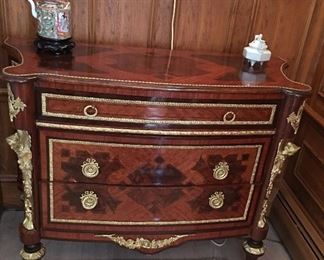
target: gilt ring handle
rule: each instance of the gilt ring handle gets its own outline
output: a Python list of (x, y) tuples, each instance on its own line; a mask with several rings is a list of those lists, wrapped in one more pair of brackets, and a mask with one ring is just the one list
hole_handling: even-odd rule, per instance
[(214, 179), (219, 180), (223, 180), (228, 176), (230, 169), (229, 165), (226, 161), (222, 161), (215, 165), (215, 166), (213, 170), (213, 175)]
[(83, 111), (85, 116), (92, 118), (92, 117), (96, 117), (98, 114), (98, 110), (95, 106), (91, 105), (89, 105), (83, 108), (85, 109)]
[(216, 192), (212, 194), (209, 198), (209, 203), (210, 207), (214, 209), (218, 209), (222, 208), (224, 204), (225, 196), (223, 192)]
[(234, 112), (230, 111), (226, 113), (225, 114), (223, 117), (223, 121), (226, 123), (230, 123), (234, 122), (236, 118), (236, 114)]
[(100, 167), (96, 160), (92, 158), (88, 158), (82, 163), (81, 167), (82, 173), (85, 177), (90, 178), (96, 178), (94, 177), (98, 176)]
[(97, 194), (93, 191), (85, 191), (80, 197), (81, 202), (82, 206), (85, 210), (91, 210), (93, 209), (97, 206), (98, 202), (98, 198)]

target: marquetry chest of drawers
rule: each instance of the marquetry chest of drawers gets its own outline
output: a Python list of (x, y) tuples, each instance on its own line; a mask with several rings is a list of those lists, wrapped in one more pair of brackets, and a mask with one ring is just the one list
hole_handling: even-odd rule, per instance
[(129, 249), (136, 249), (146, 253), (154, 253), (189, 240), (210, 239), (238, 236), (250, 236), (243, 246), (248, 259), (255, 259), (264, 253), (262, 241), (267, 233), (267, 217), (281, 177), (286, 158), (294, 154), (299, 148), (291, 142), (297, 130), (305, 97), (310, 90), (308, 86), (291, 81), (283, 74), (284, 62), (273, 57), (262, 74), (250, 72), (240, 56), (221, 54), (110, 46), (78, 44), (72, 54), (59, 57), (36, 53), (31, 42), (19, 39), (12, 39), (6, 43), (10, 57), (19, 64), (5, 68), (3, 74), (8, 82), (10, 118), (18, 132), (6, 139), (18, 157), (25, 203), (25, 217), (20, 229), (21, 240), (25, 244), (20, 256), (24, 259), (40, 259), (46, 252), (40, 241), (43, 238), (114, 242)]

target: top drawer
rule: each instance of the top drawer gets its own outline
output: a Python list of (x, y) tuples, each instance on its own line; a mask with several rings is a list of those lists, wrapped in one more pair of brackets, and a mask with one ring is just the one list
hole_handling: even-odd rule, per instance
[(64, 95), (49, 93), (41, 93), (41, 100), (42, 104), (41, 115), (49, 117), (103, 121), (110, 122), (127, 123), (150, 124), (185, 125), (273, 125), (277, 104), (253, 104), (219, 103), (196, 103), (145, 101), (117, 99), (99, 98), (82, 96)]

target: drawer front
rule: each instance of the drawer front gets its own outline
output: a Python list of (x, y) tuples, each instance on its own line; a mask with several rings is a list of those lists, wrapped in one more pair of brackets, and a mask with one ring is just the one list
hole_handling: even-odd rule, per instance
[(41, 156), (48, 155), (47, 162), (43, 159), (42, 179), (48, 181), (95, 183), (102, 184), (133, 185), (190, 185), (223, 184), (254, 183), (256, 175), (260, 175), (262, 170), (258, 166), (261, 160), (261, 153), (264, 158), (263, 144), (227, 145), (163, 145), (120, 143), (76, 140), (69, 140), (57, 138), (47, 138), (45, 147), (41, 146)]
[(259, 190), (259, 186), (249, 185), (222, 186), (176, 187), (145, 187), (113, 186), (93, 184), (41, 183), (42, 194), (48, 194), (43, 199), (43, 210), (47, 208), (49, 212), (43, 212), (45, 224), (48, 220), (51, 223), (68, 223), (102, 225), (150, 225), (154, 226), (169, 225), (204, 224), (235, 222), (245, 223), (251, 213), (251, 204)]
[(48, 117), (79, 119), (124, 123), (152, 124), (181, 125), (272, 125), (273, 123), (277, 104), (262, 104), (214, 103), (195, 103), (144, 101), (99, 98), (80, 96), (52, 94), (53, 93), (41, 93), (41, 100), (42, 106), (41, 115)]

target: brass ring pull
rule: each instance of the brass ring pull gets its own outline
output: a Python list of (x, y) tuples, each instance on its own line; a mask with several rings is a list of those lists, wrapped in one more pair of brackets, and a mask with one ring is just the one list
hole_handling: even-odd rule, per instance
[(234, 112), (230, 111), (224, 114), (226, 115), (223, 116), (223, 120), (225, 123), (229, 123), (234, 122), (235, 118), (236, 118), (236, 114)]
[(96, 193), (92, 191), (85, 191), (80, 197), (83, 208), (87, 210), (91, 210), (95, 208), (98, 202), (98, 197)]
[(99, 165), (95, 159), (91, 158), (87, 158), (83, 163), (81, 166), (82, 170), (82, 173), (85, 177), (90, 178), (95, 178), (99, 173)]
[(223, 192), (216, 192), (210, 196), (209, 199), (209, 203), (210, 207), (212, 207), (214, 209), (220, 209), (224, 204), (224, 202), (225, 196)]
[(84, 115), (88, 117), (96, 117), (98, 114), (98, 110), (95, 106), (91, 105), (87, 105), (89, 106), (84, 107)]
[(228, 176), (229, 172), (229, 168), (230, 170), (228, 163), (226, 161), (222, 161), (218, 163), (213, 170), (213, 177), (217, 180), (222, 180), (224, 179)]

